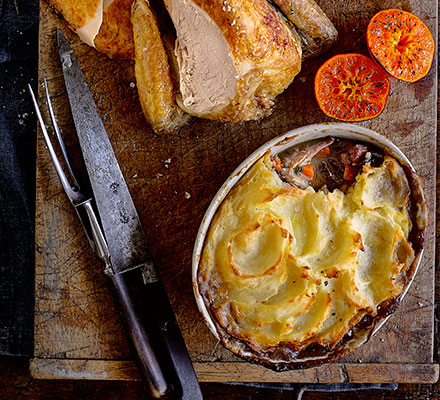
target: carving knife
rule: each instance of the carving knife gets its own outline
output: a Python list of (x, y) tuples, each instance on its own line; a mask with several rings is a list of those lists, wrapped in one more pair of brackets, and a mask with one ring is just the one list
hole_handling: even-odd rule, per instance
[(137, 358), (139, 370), (147, 385), (152, 396), (158, 398), (169, 392), (173, 398), (190, 399), (202, 399), (201, 391), (183, 339), (177, 323), (164, 286), (154, 266), (146, 236), (110, 142), (92, 96), (79, 65), (68, 42), (60, 30), (57, 31), (57, 39), (64, 78), (74, 123), (96, 203), (108, 252), (105, 256), (98, 253), (106, 262), (105, 272), (108, 277), (122, 320)]

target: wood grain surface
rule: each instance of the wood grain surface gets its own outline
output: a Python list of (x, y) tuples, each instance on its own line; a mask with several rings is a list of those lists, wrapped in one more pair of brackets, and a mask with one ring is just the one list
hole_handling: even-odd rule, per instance
[[(392, 363), (347, 363), (343, 364), (335, 363), (330, 364), (325, 367), (286, 371), (281, 373), (247, 363), (227, 362), (204, 362), (192, 361), (199, 380), (203, 382), (231, 382), (231, 380), (250, 383), (252, 382), (269, 383), (275, 382), (286, 383), (298, 382), (303, 383), (319, 383), (323, 384), (348, 382), (353, 383), (394, 383), (398, 377), (399, 382), (414, 383), (432, 383), (437, 381), (439, 373), (439, 365), (434, 363), (426, 364)], [(136, 365), (133, 361), (110, 360), (45, 359), (40, 358), (31, 359), (30, 365), (33, 377), (39, 379), (79, 379), (102, 380), (140, 381)], [(235, 378), (240, 374), (239, 379)]]
[[(268, 140), (290, 129), (309, 124), (330, 121), (319, 110), (313, 96), (313, 77), (318, 67), (330, 56), (342, 52), (368, 53), (365, 44), (365, 29), (370, 18), (381, 9), (396, 7), (416, 13), (437, 37), (437, 4), (434, 0), (416, 1), (339, 1), (321, 0), (320, 4), (339, 30), (339, 40), (329, 53), (317, 59), (306, 62), (292, 85), (279, 97), (273, 115), (261, 121), (237, 124), (218, 123), (195, 118), (176, 134), (159, 136), (153, 134), (144, 121), (137, 97), (132, 62), (115, 62), (81, 43), (45, 3), (41, 2), (40, 43), (40, 78), (47, 77), (56, 113), (75, 166), (83, 170), (70, 115), (56, 48), (55, 31), (59, 26), (70, 41), (92, 91), (153, 250), (154, 258), (164, 280), (182, 332), (201, 380), (211, 380), (209, 371), (216, 370), (220, 380), (243, 380), (248, 373), (257, 380), (259, 367), (243, 362), (221, 346), (209, 332), (197, 310), (192, 294), (191, 275), (191, 253), (198, 226), (211, 199), (232, 170), (248, 155)], [(36, 243), (35, 359), (31, 362), (31, 372), (35, 377), (88, 378), (73, 372), (86, 361), (100, 361), (111, 369), (109, 361), (125, 362), (126, 369), (114, 379), (136, 379), (136, 372), (129, 367), (131, 356), (98, 260), (89, 248), (80, 224), (60, 185), (40, 136), (38, 140)], [(314, 381), (339, 382), (351, 379), (347, 369), (357, 376), (356, 381), (370, 382), (375, 379), (403, 382), (426, 382), (438, 379), (438, 366), (433, 362), (434, 340), (434, 219), (435, 211), (437, 66), (435, 61), (429, 74), (419, 82), (411, 84), (392, 80), (390, 95), (384, 112), (373, 120), (359, 123), (388, 137), (406, 153), (423, 179), (430, 217), (424, 255), (420, 269), (413, 285), (398, 310), (371, 341), (336, 364), (318, 368), (315, 374), (293, 372), (290, 381)], [(42, 365), (56, 365), (60, 368), (44, 372)], [(283, 380), (281, 374), (273, 374), (273, 381)], [(73, 360), (72, 369), (62, 367)]]

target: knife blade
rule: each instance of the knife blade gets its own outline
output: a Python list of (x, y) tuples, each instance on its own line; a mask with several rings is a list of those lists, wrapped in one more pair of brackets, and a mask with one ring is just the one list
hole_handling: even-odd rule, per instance
[[(68, 42), (60, 30), (57, 31), (57, 38), (62, 69), (74, 123), (93, 192), (109, 252), (111, 267), (106, 270), (122, 319), (135, 351), (140, 371), (149, 386), (150, 393), (155, 397), (161, 397), (170, 386), (174, 395), (184, 399), (202, 399), (200, 388), (182, 336), (164, 286), (152, 260), (150, 248), (135, 207), (99, 113), (78, 62)], [(166, 369), (167, 375), (166, 382), (163, 373)]]
[(58, 30), (58, 43), (63, 72), (73, 118), (91, 184), (100, 215), (105, 217), (100, 219), (107, 240), (113, 271), (117, 274), (142, 265), (151, 270), (152, 279), (155, 279), (149, 247), (136, 210), (126, 184), (104, 126), (97, 110), (91, 93), (86, 83), (82, 72), (70, 46), (62, 33)]

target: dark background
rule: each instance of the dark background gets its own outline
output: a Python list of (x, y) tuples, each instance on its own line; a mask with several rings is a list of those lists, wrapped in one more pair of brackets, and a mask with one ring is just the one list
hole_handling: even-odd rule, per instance
[[(28, 360), (33, 351), (34, 243), (35, 144), (36, 122), (27, 87), (29, 82), (36, 90), (38, 49), (38, 0), (0, 0), (0, 399), (11, 399), (125, 399), (142, 398), (143, 391), (141, 384), (136, 382), (50, 381), (40, 381), (31, 379), (28, 372)], [(304, 399), (440, 399), (440, 389), (438, 385), (400, 385), (398, 391), (371, 390), (327, 393), (306, 392)], [(296, 391), (220, 384), (201, 384), (206, 399), (293, 399)], [(437, 304), (436, 313), (437, 317), (439, 312)]]
[(0, 161), (0, 349), (0, 354), (31, 356), (33, 349), (33, 317), (34, 223), (35, 158), (35, 137), (36, 121), (31, 105), (27, 86), (28, 82), (35, 86), (37, 78), (38, 36), (38, 0), (32, 0), (4, 0), (0, 0)]

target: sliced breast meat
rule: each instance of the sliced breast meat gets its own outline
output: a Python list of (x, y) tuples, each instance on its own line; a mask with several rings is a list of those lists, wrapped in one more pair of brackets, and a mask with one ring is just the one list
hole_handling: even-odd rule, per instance
[(159, 30), (156, 17), (145, 0), (135, 0), (132, 9), (132, 18), (135, 48), (135, 73), (140, 102), (147, 121), (156, 133), (171, 132), (179, 128), (187, 122), (189, 115), (179, 108), (176, 103), (173, 79), (167, 54)]
[(179, 90), (177, 100), (181, 108), (190, 114), (200, 117), (230, 122), (258, 119), (270, 114), (275, 97), (286, 89), (300, 70), (301, 64), (301, 49), (299, 41), (286, 25), (276, 14), (265, 0), (164, 0), (177, 32), (176, 53), (179, 69)]

